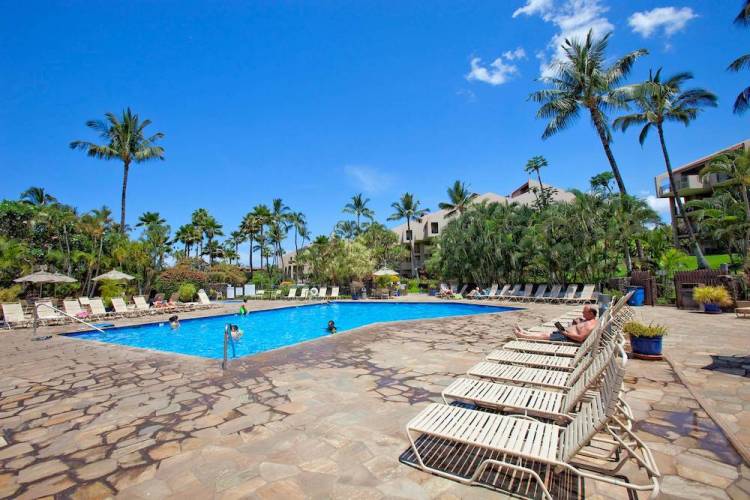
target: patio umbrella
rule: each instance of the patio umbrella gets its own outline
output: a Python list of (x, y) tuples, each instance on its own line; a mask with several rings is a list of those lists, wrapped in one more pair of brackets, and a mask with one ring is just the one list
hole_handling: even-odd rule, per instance
[(373, 273), (374, 276), (394, 276), (399, 274), (395, 271), (391, 269), (385, 267), (378, 270)]
[[(53, 273), (45, 271), (40, 271), (15, 279), (14, 282), (21, 283), (37, 283), (40, 287), (40, 297), (41, 295), (42, 286), (47, 283), (72, 283), (78, 280), (60, 273)], [(33, 335), (33, 340), (41, 340), (45, 338), (36, 336), (38, 314), (37, 307), (36, 304), (34, 308)]]
[(129, 281), (135, 279), (135, 277), (122, 272), (118, 270), (113, 269), (113, 270), (93, 278), (93, 281), (108, 280), (113, 280), (117, 281), (124, 280)]

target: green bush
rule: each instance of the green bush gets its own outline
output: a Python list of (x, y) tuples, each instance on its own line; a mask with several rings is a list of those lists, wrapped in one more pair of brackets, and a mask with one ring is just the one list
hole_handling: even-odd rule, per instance
[(168, 296), (177, 291), (182, 284), (189, 283), (193, 284), (198, 289), (207, 287), (208, 281), (208, 277), (206, 273), (192, 269), (188, 266), (183, 265), (179, 265), (162, 272), (157, 278), (155, 282), (154, 287), (157, 291), (163, 293)]
[(192, 302), (197, 292), (197, 287), (192, 283), (184, 283), (179, 286), (178, 290), (179, 296), (180, 301), (185, 302)]
[(208, 278), (211, 283), (227, 283), (236, 286), (244, 285), (247, 281), (247, 277), (244, 271), (237, 266), (228, 264), (214, 264), (208, 272)]
[(639, 337), (659, 337), (666, 336), (668, 332), (666, 326), (655, 324), (646, 325), (636, 321), (632, 321), (625, 324), (623, 328), (623, 332), (632, 336)]
[(124, 296), (126, 286), (124, 283), (112, 280), (102, 280), (99, 284), (99, 293), (104, 303), (105, 307), (111, 307), (111, 299), (114, 297), (120, 297)]
[(419, 285), (421, 280), (417, 279), (410, 279), (408, 280), (407, 281), (407, 289), (408, 293), (419, 293), (420, 291)]
[(22, 291), (22, 285), (13, 285), (8, 288), (0, 288), (0, 302), (6, 303), (9, 302), (15, 302), (18, 298)]
[(392, 284), (391, 277), (387, 275), (382, 275), (384, 276), (375, 276), (375, 283), (378, 288), (385, 288), (391, 285)]

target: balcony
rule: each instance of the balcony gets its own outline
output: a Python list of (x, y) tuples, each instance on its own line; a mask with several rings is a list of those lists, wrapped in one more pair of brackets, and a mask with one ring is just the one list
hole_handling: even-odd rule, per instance
[[(699, 175), (678, 175), (675, 176), (676, 189), (682, 197), (710, 192), (717, 181), (716, 176), (712, 174), (707, 177), (705, 181), (702, 181)], [(669, 181), (668, 175), (665, 173), (655, 178), (657, 196), (662, 198), (667, 197), (672, 197), (673, 195)]]

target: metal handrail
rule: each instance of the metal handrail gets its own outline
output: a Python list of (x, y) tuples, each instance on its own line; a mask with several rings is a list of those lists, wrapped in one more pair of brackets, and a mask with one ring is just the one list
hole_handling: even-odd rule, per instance
[(223, 357), (222, 365), (222, 369), (227, 369), (228, 363), (228, 346), (231, 341), (232, 346), (233, 357), (236, 357), (235, 347), (233, 338), (231, 336), (231, 323), (227, 323), (226, 322), (224, 332)]
[(35, 303), (34, 326), (34, 333), (36, 333), (36, 326), (38, 318), (38, 308), (42, 306), (52, 309), (54, 311), (62, 314), (89, 327), (94, 329), (102, 333), (106, 333), (103, 330), (85, 321), (70, 314), (55, 307), (50, 304), (46, 303)]

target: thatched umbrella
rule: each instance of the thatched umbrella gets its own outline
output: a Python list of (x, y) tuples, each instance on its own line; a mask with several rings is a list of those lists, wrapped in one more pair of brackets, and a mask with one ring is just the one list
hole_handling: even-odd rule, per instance
[(385, 267), (378, 270), (373, 273), (374, 276), (395, 276), (399, 274), (399, 273), (391, 269)]
[(107, 280), (120, 281), (124, 280), (129, 281), (135, 279), (135, 277), (122, 272), (118, 270), (113, 269), (113, 270), (93, 278), (93, 281)]
[[(44, 284), (49, 283), (72, 283), (78, 280), (60, 273), (53, 273), (45, 271), (39, 271), (16, 279), (13, 282), (20, 283), (38, 283), (40, 287), (40, 296)], [(33, 313), (34, 317), (33, 322), (33, 340), (42, 340), (43, 337), (36, 337), (38, 314), (37, 307), (35, 303)]]

